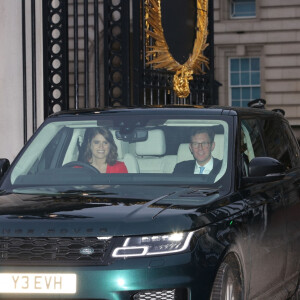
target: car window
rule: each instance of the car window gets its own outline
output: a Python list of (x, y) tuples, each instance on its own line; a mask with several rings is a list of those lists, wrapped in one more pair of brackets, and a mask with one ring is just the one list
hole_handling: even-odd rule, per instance
[(288, 138), (285, 123), (281, 119), (277, 118), (269, 118), (267, 119), (262, 119), (261, 121), (263, 132), (266, 150), (267, 150), (267, 155), (278, 160), (284, 165), (286, 169), (291, 169), (293, 165), (292, 162), (291, 153), (293, 153), (291, 146), (290, 139)]
[[(232, 150), (229, 146), (230, 127), (226, 121), (212, 117), (207, 118), (176, 116), (152, 116), (146, 115), (122, 116), (107, 116), (84, 118), (75, 117), (50, 121), (42, 127), (17, 162), (11, 171), (10, 182), (14, 185), (34, 185), (51, 184), (58, 185), (83, 183), (90, 184), (104, 184), (116, 179), (115, 184), (127, 181), (131, 183), (145, 183), (150, 184), (155, 182), (173, 184), (184, 183), (208, 185), (218, 183), (224, 176), (228, 170), (228, 157)], [(197, 173), (197, 168), (203, 161), (210, 164), (205, 166), (203, 173)], [(196, 133), (195, 139), (191, 144), (191, 136)], [(100, 162), (105, 162), (101, 166)]]
[(241, 128), (242, 132), (242, 142), (246, 144), (248, 155), (250, 160), (256, 157), (264, 156), (265, 155), (265, 151), (260, 132), (258, 123), (256, 119), (244, 119), (246, 120), (242, 120)]
[(245, 119), (241, 121), (241, 154), (242, 168), (243, 176), (248, 176), (248, 164), (253, 158), (258, 157), (265, 156), (265, 151), (260, 132), (258, 123), (256, 119)]
[(290, 126), (287, 122), (283, 122), (282, 124), (284, 132), (284, 138), (286, 139), (290, 156), (291, 158), (291, 164), (293, 168), (295, 167), (299, 167), (300, 165), (300, 156), (299, 145), (292, 132), (292, 130)]

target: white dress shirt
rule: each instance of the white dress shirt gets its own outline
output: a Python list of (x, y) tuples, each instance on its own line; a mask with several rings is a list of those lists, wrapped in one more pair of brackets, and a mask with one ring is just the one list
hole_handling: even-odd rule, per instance
[[(207, 163), (203, 166), (202, 167), (204, 167), (203, 173), (201, 174), (209, 174), (213, 168), (213, 158), (211, 158), (208, 163)], [(200, 168), (201, 166), (197, 163), (197, 160), (196, 162), (194, 172), (194, 174), (200, 174)]]

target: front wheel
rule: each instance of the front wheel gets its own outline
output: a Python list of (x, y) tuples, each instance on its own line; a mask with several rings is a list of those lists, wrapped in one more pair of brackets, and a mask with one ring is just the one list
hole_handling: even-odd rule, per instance
[(227, 257), (221, 264), (218, 270), (213, 286), (211, 294), (210, 300), (243, 300), (243, 280), (239, 264), (235, 258)]

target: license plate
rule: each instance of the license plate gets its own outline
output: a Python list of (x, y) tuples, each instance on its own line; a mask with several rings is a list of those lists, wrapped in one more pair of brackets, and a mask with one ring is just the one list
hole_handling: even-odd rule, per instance
[(32, 293), (39, 294), (37, 293), (47, 294), (45, 293), (54, 294), (58, 293), (67, 294), (76, 294), (76, 274), (57, 274), (35, 273), (0, 273), (0, 293)]

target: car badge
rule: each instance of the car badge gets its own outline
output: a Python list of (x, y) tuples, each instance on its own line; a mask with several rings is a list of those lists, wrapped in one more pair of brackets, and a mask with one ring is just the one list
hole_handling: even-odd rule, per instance
[(85, 255), (91, 255), (96, 251), (91, 247), (84, 247), (79, 250), (80, 254)]

